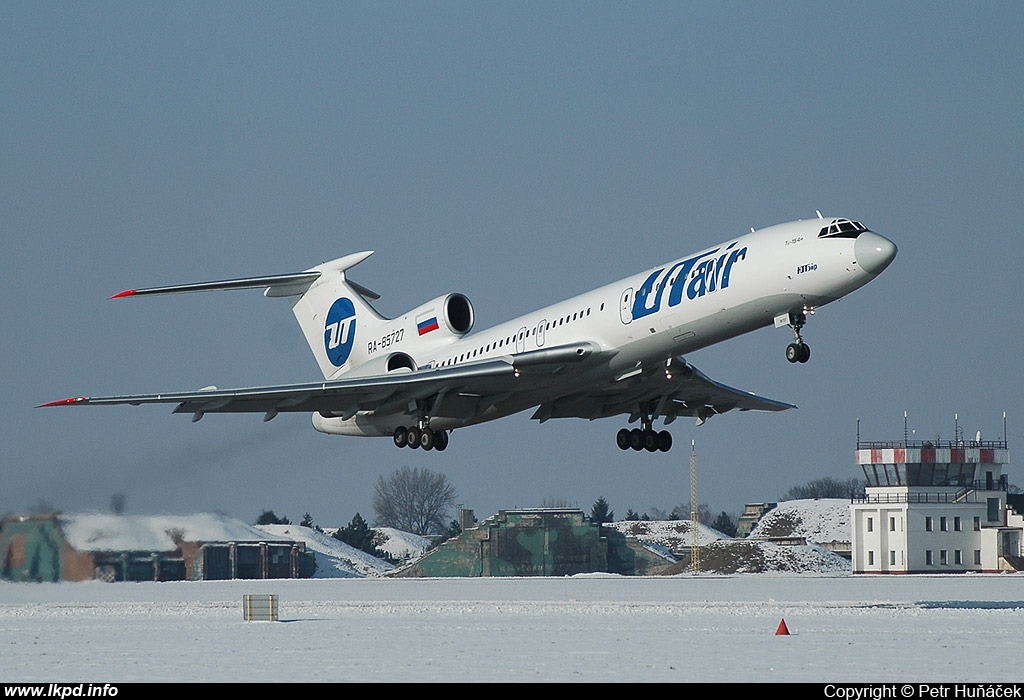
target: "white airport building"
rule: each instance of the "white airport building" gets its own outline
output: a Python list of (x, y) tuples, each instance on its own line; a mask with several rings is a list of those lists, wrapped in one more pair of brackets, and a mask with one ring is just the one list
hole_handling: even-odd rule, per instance
[(980, 437), (973, 441), (956, 440), (943, 443), (937, 441), (857, 442), (856, 459), (866, 478), (865, 497), (851, 502), (851, 559), (853, 574), (993, 572), (1024, 570), (1022, 536), (1024, 517), (1008, 503), (1008, 479), (1002, 468), (1010, 461), (1006, 440), (981, 442)]

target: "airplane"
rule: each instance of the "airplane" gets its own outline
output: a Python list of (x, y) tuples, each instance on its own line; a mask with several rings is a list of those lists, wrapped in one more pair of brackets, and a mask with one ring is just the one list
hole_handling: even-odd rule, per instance
[(311, 412), (314, 429), (327, 434), (391, 437), (395, 446), (444, 451), (451, 431), (533, 409), (536, 421), (570, 417), (592, 420), (622, 415), (640, 427), (619, 429), (615, 442), (621, 450), (667, 452), (673, 444), (670, 431), (653, 429), (656, 419), (667, 425), (680, 416), (696, 418), (697, 425), (728, 410), (773, 412), (791, 409), (793, 405), (729, 387), (707, 377), (683, 358), (685, 354), (767, 326), (788, 327), (794, 335), (784, 354), (790, 363), (807, 363), (811, 353), (800, 332), (815, 310), (860, 288), (881, 274), (898, 254), (894, 243), (851, 218), (825, 218), (817, 211), (817, 218), (779, 224), (751, 232), (473, 334), (475, 307), (463, 293), (444, 294), (394, 318), (385, 318), (371, 306), (380, 296), (349, 278), (349, 271), (374, 251), (358, 252), (294, 273), (127, 290), (110, 298), (262, 287), (265, 296), (287, 299), (323, 374), (323, 381), (232, 389), (207, 388), (167, 393), (68, 398), (39, 406), (174, 403), (173, 412), (191, 414), (194, 423), (208, 413), (263, 413), (266, 422), (283, 412)]

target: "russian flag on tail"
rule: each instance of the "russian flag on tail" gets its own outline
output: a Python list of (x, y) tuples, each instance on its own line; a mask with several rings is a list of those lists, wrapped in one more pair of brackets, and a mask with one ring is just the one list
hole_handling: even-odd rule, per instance
[(417, 325), (418, 335), (422, 336), (439, 328), (439, 324), (435, 313), (432, 310), (424, 314), (418, 315), (416, 321)]

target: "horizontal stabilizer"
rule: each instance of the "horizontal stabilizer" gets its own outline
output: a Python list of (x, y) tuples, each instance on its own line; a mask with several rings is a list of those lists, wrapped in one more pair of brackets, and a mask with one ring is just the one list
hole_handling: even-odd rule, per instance
[(236, 289), (286, 287), (284, 286), (308, 287), (321, 276), (318, 270), (305, 272), (196, 283), (183, 284), (141, 289), (131, 289), (113, 295), (111, 299), (135, 296)]
[[(266, 288), (266, 296), (277, 297), (301, 295), (326, 272), (334, 272), (343, 273), (371, 255), (373, 251), (364, 251), (339, 258), (302, 272), (260, 276), (136, 289), (129, 289), (113, 295), (110, 299), (138, 296), (208, 291), (261, 288)], [(345, 281), (357, 293), (371, 301), (379, 299), (380, 295), (350, 280)]]

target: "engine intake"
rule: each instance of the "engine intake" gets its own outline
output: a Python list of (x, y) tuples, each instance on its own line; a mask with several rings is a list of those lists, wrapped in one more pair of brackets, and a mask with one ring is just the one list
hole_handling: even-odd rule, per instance
[(469, 299), (464, 295), (457, 293), (453, 293), (445, 297), (442, 303), (445, 323), (453, 334), (461, 336), (469, 332), (474, 324), (474, 309)]
[(387, 356), (385, 364), (385, 371), (389, 373), (398, 370), (403, 370), (416, 371), (417, 365), (411, 356), (403, 352), (396, 352)]

